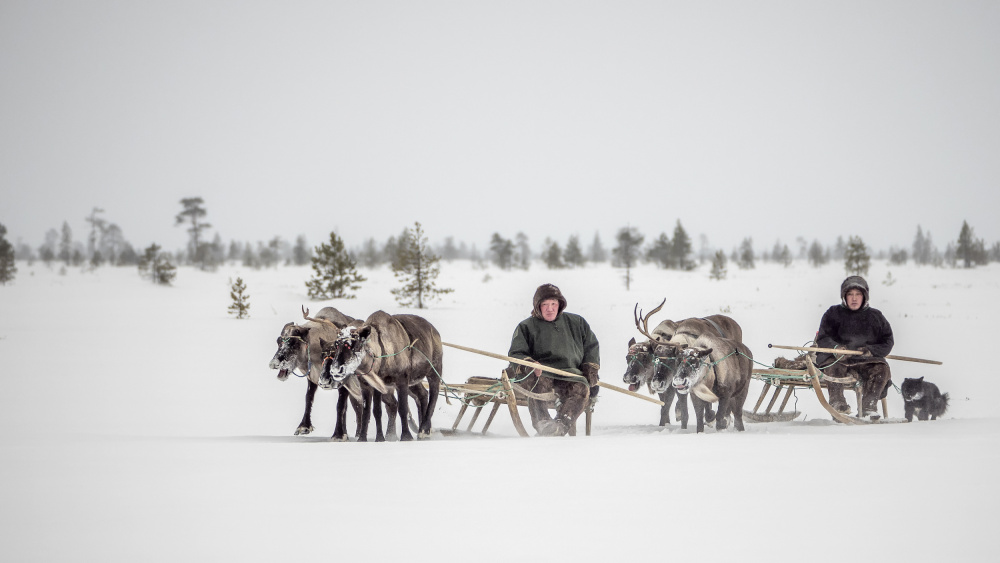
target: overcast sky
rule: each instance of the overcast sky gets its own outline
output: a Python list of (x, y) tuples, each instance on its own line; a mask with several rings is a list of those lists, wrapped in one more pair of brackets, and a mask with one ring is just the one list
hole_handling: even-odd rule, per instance
[(695, 241), (704, 233), (713, 246), (730, 249), (751, 235), (759, 251), (800, 236), (825, 243), (856, 234), (876, 248), (910, 244), (919, 223), (943, 250), (966, 219), (989, 245), (1000, 238), (1000, 1), (980, 1), (566, 2), (335, 2), (0, 0), (0, 222), (8, 227), (8, 239), (39, 245), (46, 231), (68, 221), (79, 241), (85, 239), (85, 216), (98, 206), (138, 249), (154, 241), (169, 249), (183, 247), (187, 234), (173, 223), (183, 197), (204, 197), (212, 237), (253, 241), (304, 234), (314, 246), (335, 229), (352, 247), (373, 236), (380, 241), (419, 220), (434, 243), (450, 235), (483, 248), (494, 231), (510, 238), (523, 230), (537, 250), (545, 236), (562, 242), (575, 233), (588, 245), (596, 230), (610, 248), (616, 230), (630, 223), (651, 239), (680, 221)]

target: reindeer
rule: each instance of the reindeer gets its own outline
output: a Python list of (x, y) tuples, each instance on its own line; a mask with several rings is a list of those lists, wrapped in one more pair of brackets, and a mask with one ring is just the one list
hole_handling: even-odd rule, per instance
[[(397, 408), (400, 421), (406, 421), (408, 412), (407, 392), (412, 388), (422, 387), (422, 380), (427, 380), (429, 391), (427, 402), (418, 405), (419, 417), (418, 438), (429, 438), (432, 428), (431, 421), (440, 387), (442, 368), (442, 346), (439, 333), (426, 319), (413, 315), (389, 315), (381, 310), (370, 315), (361, 327), (344, 327), (333, 345), (329, 367), (319, 380), (320, 386), (331, 386), (338, 382), (347, 381), (351, 376), (374, 377), (395, 388), (397, 396)], [(409, 441), (414, 439), (407, 425), (401, 423), (400, 441)]]
[[(658, 306), (643, 317), (637, 303), (634, 312), (634, 320), (637, 330), (648, 338), (648, 342), (636, 344), (633, 338), (629, 343), (628, 365), (624, 379), (633, 391), (645, 382), (651, 392), (657, 393), (664, 404), (661, 408), (660, 426), (669, 424), (670, 405), (675, 396), (675, 389), (668, 383), (678, 366), (677, 359), (680, 351), (704, 332), (714, 331), (723, 336), (742, 340), (742, 329), (734, 319), (724, 315), (713, 315), (702, 318), (690, 318), (677, 322), (669, 320), (661, 321), (651, 333), (648, 328), (649, 318), (663, 308), (666, 298)], [(686, 429), (689, 418), (687, 402), (680, 397), (675, 408), (675, 416), (681, 423), (682, 429)], [(710, 422), (714, 420), (716, 415), (709, 405), (704, 407), (702, 415)]]
[[(309, 316), (309, 311), (303, 305), (302, 314), (306, 322), (301, 325), (290, 322), (284, 325), (277, 340), (278, 349), (269, 363), (269, 368), (278, 370), (277, 378), (282, 381), (288, 380), (288, 373), (297, 370), (307, 376), (307, 386), (303, 418), (293, 435), (306, 435), (314, 430), (311, 420), (311, 412), (319, 379), (319, 370), (322, 362), (321, 347), (318, 340), (322, 337), (333, 339), (338, 335), (341, 329), (353, 323), (361, 323), (332, 307), (325, 307), (318, 312), (315, 318)], [(351, 402), (360, 423), (362, 414), (361, 400)]]
[[(680, 350), (677, 368), (671, 382), (678, 394), (690, 394), (695, 408), (698, 432), (704, 432), (704, 420), (703, 411), (711, 402), (717, 402), (716, 429), (720, 431), (726, 429), (729, 413), (734, 416), (734, 425), (738, 431), (743, 431), (743, 407), (748, 392), (752, 369), (752, 353), (743, 343), (703, 333), (691, 345)], [(654, 389), (662, 385), (662, 381), (653, 381)]]
[[(370, 415), (374, 414), (376, 426), (376, 442), (391, 441), (398, 439), (395, 428), (398, 408), (394, 385), (383, 384), (382, 389), (378, 391), (363, 379), (361, 385), (364, 407), (358, 425), (358, 441), (366, 441)], [(330, 374), (338, 350), (337, 341), (330, 341), (320, 338), (323, 359), (320, 378), (336, 382)], [(346, 424), (346, 405), (343, 399), (343, 387), (341, 387), (342, 394), (337, 406), (337, 421), (332, 441), (347, 441)], [(420, 410), (426, 408), (427, 399), (427, 391), (420, 385), (409, 388), (409, 395), (414, 398)], [(384, 434), (381, 422), (382, 404), (385, 403), (387, 418), (386, 431)], [(348, 379), (355, 378), (352, 374)]]

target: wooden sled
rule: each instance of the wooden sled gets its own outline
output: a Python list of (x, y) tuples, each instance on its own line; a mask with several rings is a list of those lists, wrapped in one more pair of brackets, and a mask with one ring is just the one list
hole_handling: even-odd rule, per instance
[[(790, 397), (797, 388), (813, 388), (822, 406), (838, 421), (850, 424), (869, 424), (873, 421), (855, 416), (846, 415), (838, 411), (831, 406), (823, 393), (823, 389), (827, 388), (827, 382), (841, 383), (854, 389), (856, 398), (857, 414), (861, 414), (862, 394), (856, 378), (834, 378), (823, 375), (812, 363), (809, 357), (805, 356), (806, 370), (798, 370), (773, 368), (769, 369), (754, 369), (751, 376), (764, 382), (764, 386), (752, 412), (744, 414), (751, 420), (759, 422), (792, 420), (801, 413), (783, 413)], [(758, 413), (761, 406), (772, 386), (774, 391), (764, 413)], [(888, 419), (887, 399), (880, 400), (882, 411), (882, 419)], [(776, 413), (772, 413), (773, 407), (784, 389), (784, 396)]]
[[(522, 437), (529, 437), (519, 414), (518, 407), (527, 407), (529, 397), (547, 401), (555, 401), (555, 393), (538, 394), (533, 393), (511, 382), (503, 370), (500, 378), (470, 377), (465, 384), (448, 384), (446, 389), (459, 395), (462, 402), (460, 410), (450, 430), (455, 431), (470, 405), (476, 409), (466, 430), (471, 432), (485, 406), (492, 403), (492, 409), (481, 432), (483, 435), (487, 432), (502, 404), (506, 404), (516, 431)], [(586, 419), (586, 435), (591, 436), (593, 410), (585, 409)]]

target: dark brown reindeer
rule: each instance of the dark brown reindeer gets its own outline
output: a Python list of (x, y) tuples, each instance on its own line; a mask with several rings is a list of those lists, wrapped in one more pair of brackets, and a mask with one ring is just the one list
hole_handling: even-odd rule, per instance
[[(439, 333), (427, 320), (415, 315), (389, 315), (381, 310), (370, 315), (361, 327), (345, 327), (335, 341), (329, 367), (319, 381), (321, 386), (347, 381), (353, 376), (378, 378), (388, 387), (395, 387), (399, 419), (406, 422), (408, 413), (407, 393), (422, 385), (426, 379), (429, 389), (427, 401), (418, 405), (419, 415), (418, 438), (428, 438), (432, 430), (432, 418), (440, 386), (442, 370), (442, 345)], [(407, 425), (401, 424), (400, 441), (408, 441), (414, 439)]]
[(671, 381), (678, 394), (690, 394), (695, 408), (698, 432), (704, 432), (704, 411), (710, 403), (718, 402), (717, 412), (715, 420), (717, 430), (725, 430), (728, 418), (731, 413), (734, 418), (734, 425), (738, 431), (744, 431), (743, 408), (748, 391), (752, 370), (752, 353), (743, 343), (704, 333), (690, 345), (679, 352), (678, 365)]

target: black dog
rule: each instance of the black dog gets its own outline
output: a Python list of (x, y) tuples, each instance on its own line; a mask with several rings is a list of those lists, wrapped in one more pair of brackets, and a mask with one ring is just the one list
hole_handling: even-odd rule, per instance
[(901, 389), (905, 406), (905, 417), (908, 422), (912, 420), (915, 413), (918, 419), (923, 421), (934, 420), (945, 413), (949, 402), (949, 397), (947, 393), (941, 394), (936, 384), (924, 381), (922, 377), (918, 379), (908, 378), (904, 380)]

